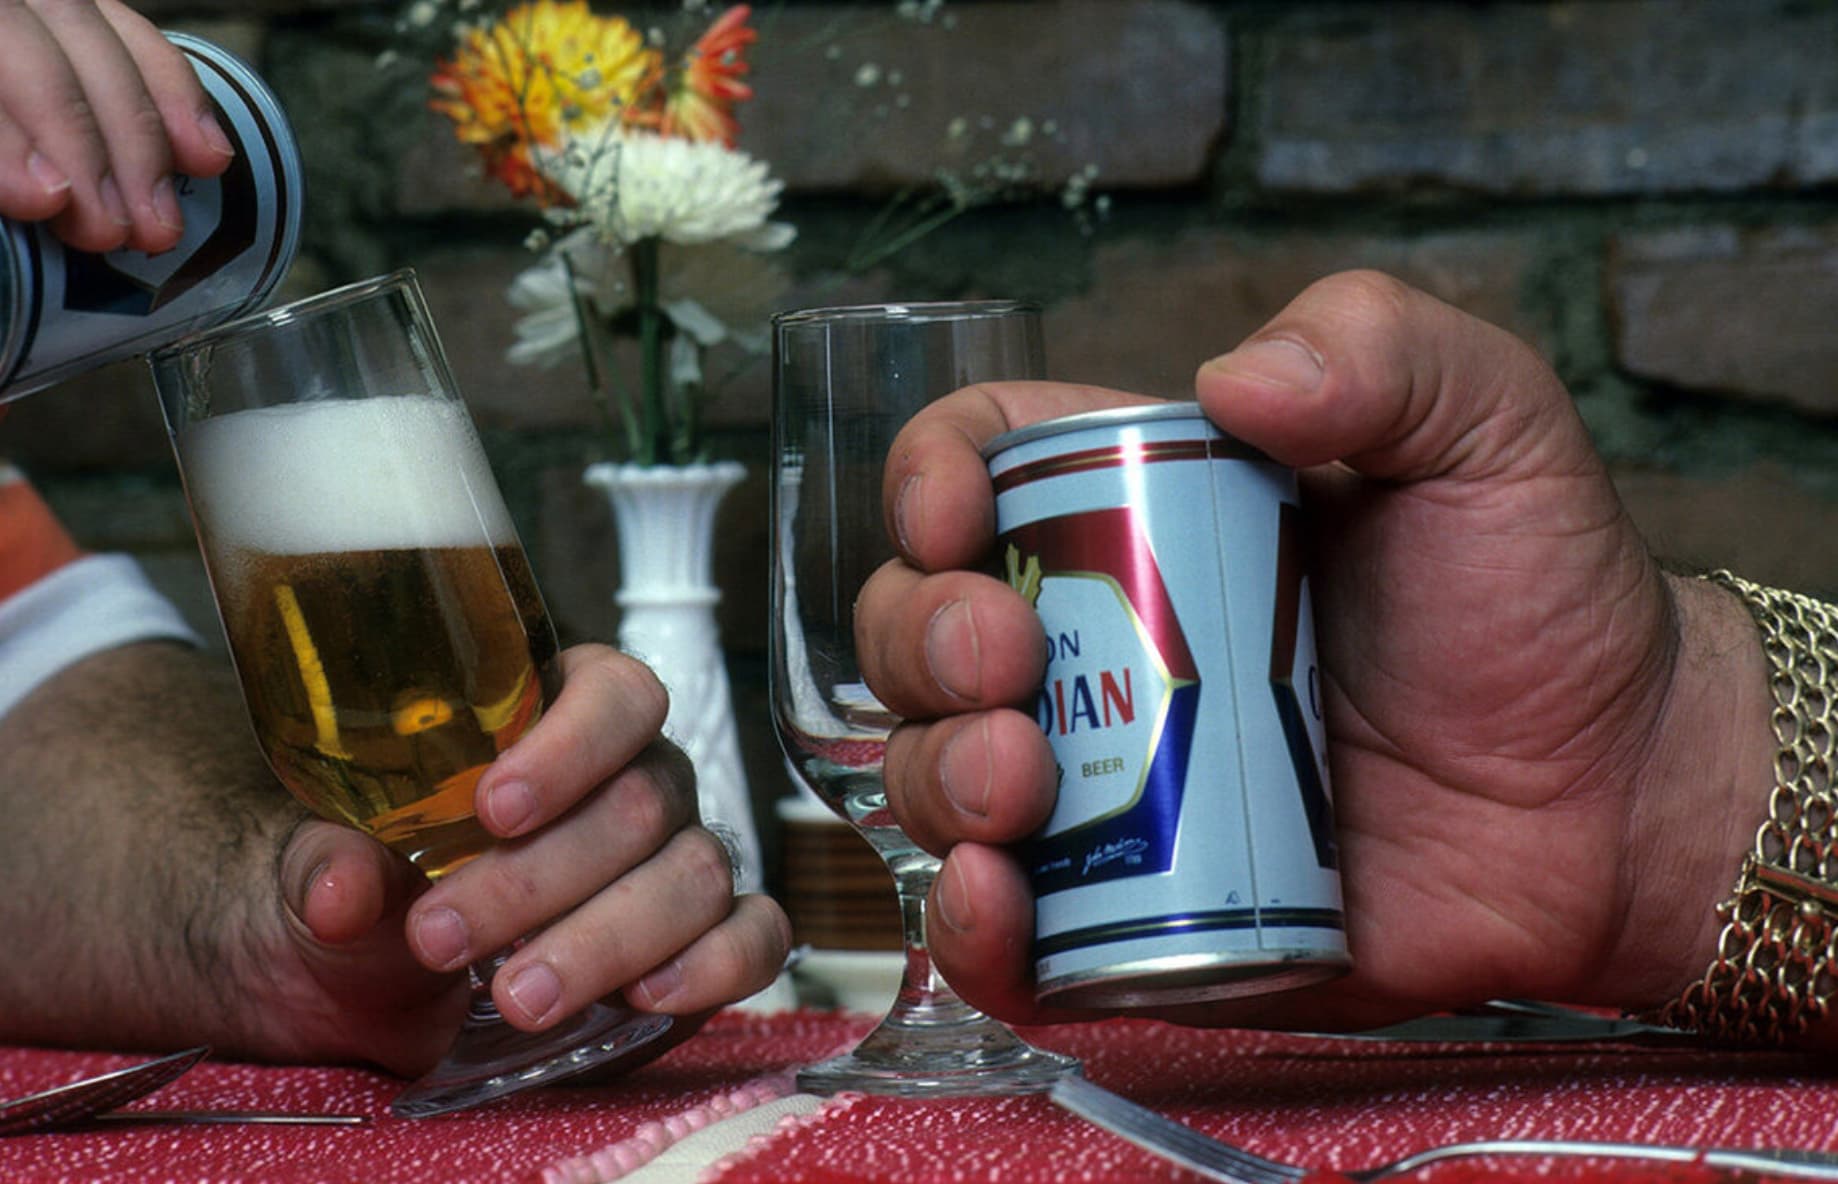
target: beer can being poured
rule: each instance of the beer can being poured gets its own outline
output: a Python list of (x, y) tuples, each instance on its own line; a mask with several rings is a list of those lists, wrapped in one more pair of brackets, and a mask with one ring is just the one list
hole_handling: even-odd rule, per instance
[(251, 68), (223, 49), (190, 35), (169, 33), (197, 73), (237, 154), (225, 174), (214, 178), (176, 178), (185, 232), (175, 248), (157, 255), (124, 249), (97, 256), (69, 249), (44, 226), (0, 219), (0, 404), (113, 361), (131, 356), (258, 308), (290, 266), (298, 249), (303, 171), (294, 135), (274, 94)]
[(1057, 1006), (1159, 1006), (1283, 990), (1332, 977), (1349, 968), (1313, 631), (1294, 472), (1214, 428), (1195, 404), (1167, 404), (1077, 415), (1005, 433), (984, 448), (996, 495), (998, 546), (1009, 582), (1034, 604), (1045, 630), (1049, 660), (1034, 711), (1060, 766), (1058, 806), (1026, 852), (1037, 904), (1034, 951), (1039, 1001)]

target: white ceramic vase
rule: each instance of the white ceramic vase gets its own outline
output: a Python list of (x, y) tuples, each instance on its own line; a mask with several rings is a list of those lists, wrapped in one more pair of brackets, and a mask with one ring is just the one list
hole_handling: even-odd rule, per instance
[(583, 480), (607, 495), (616, 525), (621, 571), (616, 603), (622, 612), (617, 636), (620, 648), (650, 665), (671, 693), (665, 734), (685, 750), (695, 765), (703, 820), (725, 825), (739, 845), (742, 859), (739, 888), (759, 892), (764, 886), (761, 850), (738, 740), (732, 697), (714, 611), (721, 594), (711, 579), (714, 524), (722, 497), (745, 476), (742, 464), (728, 461), (681, 466), (596, 463), (585, 468)]

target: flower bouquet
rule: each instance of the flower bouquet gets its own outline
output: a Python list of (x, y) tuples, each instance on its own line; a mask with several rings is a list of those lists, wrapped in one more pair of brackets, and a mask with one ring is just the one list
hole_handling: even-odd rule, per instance
[[(764, 255), (792, 242), (794, 228), (771, 220), (782, 186), (763, 163), (736, 148), (736, 107), (750, 97), (745, 52), (757, 37), (744, 4), (726, 9), (680, 52), (668, 52), (663, 33), (642, 34), (623, 16), (597, 14), (585, 0), (528, 0), (494, 17), (460, 23), (452, 56), (439, 61), (431, 79), (433, 107), (451, 120), (458, 139), (475, 149), (487, 174), (541, 209), (547, 225), (533, 237), (543, 257), (514, 281), (508, 298), (523, 315), (508, 356), (515, 362), (549, 365), (580, 356), (608, 432), (632, 462), (642, 465), (684, 464), (704, 459), (700, 417), (706, 352), (725, 341), (757, 353), (766, 345), (763, 296), (782, 286)], [(613, 342), (622, 335), (637, 341), (636, 389), (613, 361)]]

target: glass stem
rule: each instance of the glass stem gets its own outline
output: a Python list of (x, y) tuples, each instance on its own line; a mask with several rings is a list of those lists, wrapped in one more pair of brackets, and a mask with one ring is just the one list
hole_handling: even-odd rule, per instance
[(908, 877), (899, 877), (896, 884), (904, 934), (905, 962), (900, 992), (903, 1003), (910, 1006), (926, 1002), (942, 987), (948, 990), (932, 964), (927, 943), (925, 924), (929, 889), (934, 877)]
[(938, 971), (930, 956), (926, 931), (928, 895), (939, 869), (936, 859), (922, 855), (916, 858), (897, 858), (890, 861), (901, 913), (905, 953), (904, 969), (897, 1003), (893, 1010), (898, 1022), (914, 1025), (957, 1024), (979, 1014), (967, 1006)]
[(509, 958), (512, 949), (506, 948), (488, 957), (476, 961), (468, 965), (469, 995), (468, 1013), (465, 1022), (466, 1026), (497, 1024), (504, 1022), (492, 996), (490, 985), (497, 972)]

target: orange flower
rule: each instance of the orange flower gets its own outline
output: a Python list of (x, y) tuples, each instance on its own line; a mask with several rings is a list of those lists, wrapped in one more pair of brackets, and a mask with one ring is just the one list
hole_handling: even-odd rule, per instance
[(658, 130), (665, 135), (700, 141), (713, 140), (732, 147), (739, 130), (732, 108), (754, 93), (740, 78), (749, 71), (743, 53), (757, 38), (757, 32), (746, 24), (751, 8), (743, 4), (728, 9), (709, 27), (688, 52), (667, 83), (668, 93)]
[(451, 61), (441, 60), (430, 80), (435, 96), (430, 105), (453, 120), (456, 138), (480, 151), (486, 170), (518, 196), (532, 195), (546, 205), (568, 200), (539, 170), (539, 152), (559, 146), (563, 133), (606, 122), (610, 117), (634, 122), (642, 97), (656, 86), (661, 69), (661, 58), (623, 18), (594, 16), (585, 0), (536, 0), (510, 9), (498, 22), (465, 31)]

